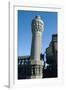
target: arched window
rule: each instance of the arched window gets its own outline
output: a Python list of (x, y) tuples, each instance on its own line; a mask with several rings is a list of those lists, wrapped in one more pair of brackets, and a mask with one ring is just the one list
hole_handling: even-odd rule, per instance
[(19, 60), (18, 65), (21, 65), (22, 61), (23, 60)]

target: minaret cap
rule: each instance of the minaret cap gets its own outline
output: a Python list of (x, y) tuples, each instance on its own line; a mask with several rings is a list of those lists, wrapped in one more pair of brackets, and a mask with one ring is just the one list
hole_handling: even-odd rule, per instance
[(39, 15), (34, 18), (39, 19), (41, 18), (41, 17)]

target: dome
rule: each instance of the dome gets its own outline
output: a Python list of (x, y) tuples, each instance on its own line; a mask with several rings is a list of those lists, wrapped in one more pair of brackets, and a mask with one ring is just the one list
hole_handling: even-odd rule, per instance
[(41, 19), (41, 17), (39, 15), (34, 18), (38, 19)]
[(43, 20), (41, 19), (40, 15), (36, 15), (38, 16), (34, 16), (36, 17), (32, 20), (32, 24), (36, 23), (37, 22), (41, 22), (39, 23), (44, 24)]

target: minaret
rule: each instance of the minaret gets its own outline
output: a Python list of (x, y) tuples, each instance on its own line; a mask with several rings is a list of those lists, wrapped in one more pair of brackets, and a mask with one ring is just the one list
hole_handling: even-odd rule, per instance
[(42, 21), (40, 16), (36, 16), (32, 21), (32, 39), (31, 52), (31, 66), (32, 66), (31, 70), (32, 74), (31, 72), (31, 78), (42, 78), (42, 74), (43, 62), (44, 61), (40, 60), (41, 49), (42, 43), (42, 33), (44, 30), (44, 22)]

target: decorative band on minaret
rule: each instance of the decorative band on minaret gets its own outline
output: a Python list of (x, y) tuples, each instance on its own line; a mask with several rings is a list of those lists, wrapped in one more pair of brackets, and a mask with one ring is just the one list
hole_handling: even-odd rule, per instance
[(43, 66), (43, 62), (44, 61), (40, 60), (41, 49), (42, 43), (42, 33), (44, 30), (44, 22), (42, 21), (40, 16), (36, 16), (32, 21), (32, 39), (31, 52), (31, 78), (42, 78), (42, 72)]

